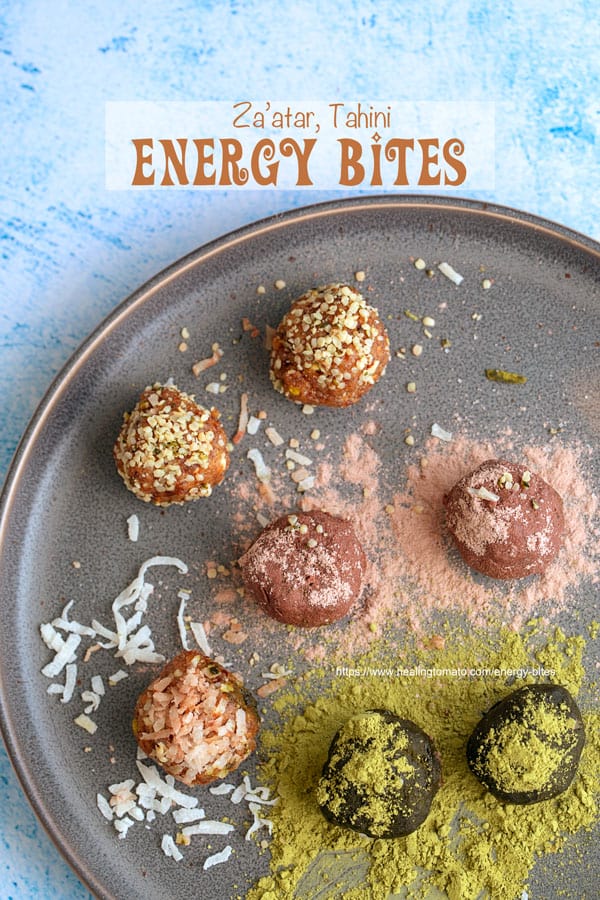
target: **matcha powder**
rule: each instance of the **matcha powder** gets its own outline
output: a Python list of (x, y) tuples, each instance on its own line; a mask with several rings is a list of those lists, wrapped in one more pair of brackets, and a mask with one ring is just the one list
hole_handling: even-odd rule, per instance
[[(583, 637), (566, 637), (558, 628), (550, 640), (539, 633), (535, 622), (530, 624), (522, 636), (500, 628), (495, 637), (457, 633), (448, 627), (443, 649), (396, 649), (393, 659), (388, 650), (373, 648), (349, 668), (341, 666), (332, 672), (314, 670), (299, 678), (293, 691), (277, 699), (275, 706), (284, 724), (263, 733), (261, 774), (280, 798), (272, 813), (271, 875), (261, 879), (248, 895), (249, 900), (368, 900), (386, 900), (390, 897), (460, 900), (516, 900), (527, 887), (529, 874), (538, 856), (559, 851), (569, 835), (592, 826), (597, 818), (596, 796), (600, 786), (600, 741), (598, 712), (589, 712), (583, 689), (580, 700), (586, 728), (587, 740), (576, 777), (568, 790), (556, 798), (529, 806), (510, 805), (493, 798), (469, 770), (465, 752), (467, 739), (484, 711), (522, 684), (548, 681), (565, 686), (575, 697), (581, 691), (584, 674), (582, 663)], [(442, 757), (442, 786), (434, 798), (428, 819), (415, 832), (404, 838), (372, 839), (328, 823), (317, 806), (316, 790), (332, 738), (349, 717), (377, 707), (414, 721), (432, 738)], [(558, 894), (568, 896), (569, 873), (565, 871)]]

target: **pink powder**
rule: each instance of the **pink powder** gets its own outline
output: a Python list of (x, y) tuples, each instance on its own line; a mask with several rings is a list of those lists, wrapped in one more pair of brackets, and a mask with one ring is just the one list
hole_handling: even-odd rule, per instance
[[(574, 589), (586, 578), (596, 583), (600, 541), (597, 516), (598, 503), (584, 474), (586, 458), (592, 451), (578, 445), (517, 448), (509, 432), (493, 442), (477, 442), (459, 434), (449, 444), (430, 438), (420, 459), (396, 473), (399, 488), (386, 497), (380, 479), (382, 461), (368, 442), (376, 427), (349, 436), (340, 452), (333, 451), (319, 465), (315, 488), (302, 496), (290, 491), (288, 480), (274, 472), (271, 503), (241, 485), (237, 496), (246, 510), (245, 522), (235, 515), (240, 550), (249, 536), (252, 540), (260, 529), (248, 508), (250, 495), (253, 509), (272, 519), (295, 508), (320, 509), (351, 519), (368, 559), (363, 596), (349, 618), (324, 628), (287, 630), (268, 618), (247, 599), (240, 601), (244, 627), (259, 647), (276, 639), (314, 661), (362, 648), (388, 626), (410, 630), (424, 643), (436, 639), (436, 623), (454, 613), (478, 628), (502, 622), (517, 630), (534, 615), (550, 619), (576, 601)], [(445, 528), (443, 497), (459, 479), (486, 460), (499, 457), (523, 463), (550, 483), (563, 498), (566, 530), (564, 546), (545, 574), (513, 582), (496, 581), (471, 572), (453, 547)]]

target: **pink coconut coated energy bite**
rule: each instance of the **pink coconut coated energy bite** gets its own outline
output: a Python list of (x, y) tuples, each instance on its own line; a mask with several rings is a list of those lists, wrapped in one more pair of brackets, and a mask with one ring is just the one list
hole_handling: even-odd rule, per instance
[(188, 785), (205, 784), (224, 777), (236, 769), (255, 749), (259, 718), (253, 698), (244, 688), (240, 680), (217, 662), (197, 651), (192, 650), (181, 653), (167, 664), (158, 676), (140, 696), (136, 705), (133, 722), (134, 735), (141, 749), (175, 778)]
[(218, 410), (206, 410), (197, 404), (194, 398), (173, 385), (156, 384), (145, 389), (131, 413), (125, 413), (122, 428), (113, 449), (117, 469), (129, 490), (142, 500), (162, 507), (210, 496), (213, 487), (222, 481), (229, 464), (226, 435), (220, 423)]
[(372, 388), (384, 372), (389, 359), (389, 337), (376, 309), (367, 304), (360, 293), (348, 285), (336, 283), (308, 291), (295, 301), (279, 325), (272, 339), (270, 375), (274, 388), (297, 403), (335, 407), (346, 407), (355, 403)]
[(444, 498), (447, 526), (464, 561), (472, 568), (490, 577), (498, 579), (515, 579), (545, 572), (560, 550), (564, 533), (564, 517), (561, 497), (544, 479), (520, 465), (502, 460), (487, 460), (457, 483)]
[(320, 510), (283, 516), (268, 525), (239, 561), (246, 590), (272, 618), (284, 623), (304, 627), (312, 627), (330, 624), (346, 615), (361, 592), (366, 563), (365, 554), (349, 521)]

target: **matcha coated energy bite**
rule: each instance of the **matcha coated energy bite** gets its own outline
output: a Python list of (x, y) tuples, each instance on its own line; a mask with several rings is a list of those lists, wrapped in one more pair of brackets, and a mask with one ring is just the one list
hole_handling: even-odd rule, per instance
[(467, 743), (467, 761), (473, 773), (494, 796), (505, 802), (526, 805), (550, 799), (564, 792), (574, 779), (585, 742), (584, 724), (579, 709), (569, 692), (563, 686), (547, 684), (525, 685), (491, 707), (475, 728)]
[(333, 824), (376, 838), (394, 838), (409, 835), (427, 819), (433, 798), (441, 783), (441, 768), (438, 755), (432, 741), (418, 725), (387, 710), (376, 709), (352, 716), (335, 735), (317, 787), (317, 801), (325, 818)]

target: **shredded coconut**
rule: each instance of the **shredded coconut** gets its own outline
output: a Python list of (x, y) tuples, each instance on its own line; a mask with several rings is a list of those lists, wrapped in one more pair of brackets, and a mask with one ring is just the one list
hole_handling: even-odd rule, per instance
[(228, 844), (223, 850), (206, 858), (203, 865), (203, 869), (206, 870), (215, 865), (223, 863), (227, 861), (231, 855), (232, 851), (232, 847)]

